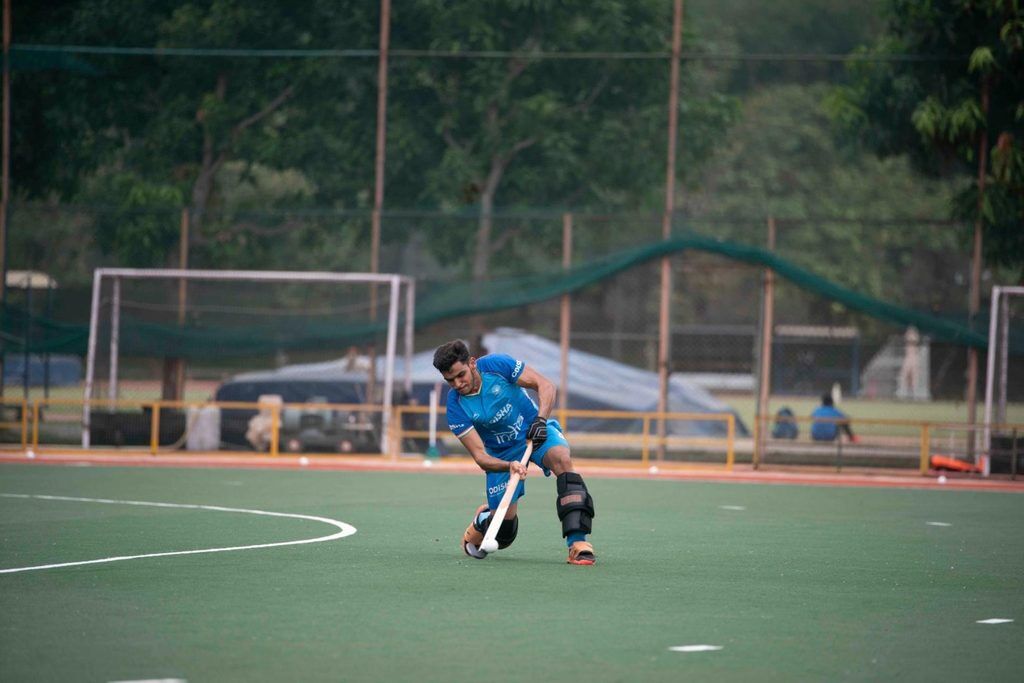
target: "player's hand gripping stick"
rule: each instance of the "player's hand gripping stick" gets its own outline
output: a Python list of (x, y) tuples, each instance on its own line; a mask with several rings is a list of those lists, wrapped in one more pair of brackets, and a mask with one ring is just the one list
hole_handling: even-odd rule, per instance
[[(490, 523), (480, 547), (484, 552), (491, 553), (498, 550), (498, 544), (496, 536), (517, 488), (521, 478), (518, 474), (511, 474), (504, 493), (497, 509), (493, 512)], [(526, 449), (520, 461), (524, 467), (528, 467), (533, 449), (533, 442), (527, 441)]]

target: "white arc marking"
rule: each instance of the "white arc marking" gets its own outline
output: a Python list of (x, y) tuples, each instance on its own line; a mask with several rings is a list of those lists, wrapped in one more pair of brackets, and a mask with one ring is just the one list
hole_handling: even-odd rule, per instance
[(714, 651), (723, 650), (722, 646), (699, 644), (694, 645), (686, 645), (669, 647), (669, 650), (677, 652), (695, 652)]
[(736, 505), (720, 505), (719, 508), (726, 510), (745, 511), (747, 507)]
[(951, 527), (952, 525), (951, 523), (939, 522), (930, 521), (925, 523), (928, 525), (942, 527)]
[(355, 534), (358, 529), (346, 523), (323, 517), (307, 515), (215, 506), (86, 498), (43, 495), (33, 495), (0, 493), (0, 497), (127, 505), (240, 513), (310, 520), (325, 523), (336, 527), (341, 530), (331, 535), (299, 540), (240, 546), (209, 548), (111, 557), (91, 560), (12, 568), (0, 569), (0, 574), (74, 566), (147, 558), (247, 550), (332, 541)]
[(1014, 621), (1013, 619), (999, 618), (989, 618), (991, 619), (980, 620), (975, 623), (984, 624), (999, 624), (1010, 623)]

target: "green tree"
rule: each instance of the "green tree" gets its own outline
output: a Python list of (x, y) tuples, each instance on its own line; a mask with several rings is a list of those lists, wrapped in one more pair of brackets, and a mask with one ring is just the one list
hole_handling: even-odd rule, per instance
[[(695, 26), (699, 33), (701, 44), (717, 52), (749, 55), (818, 54), (845, 54), (871, 38), (882, 26), (878, 10), (879, 0), (852, 2), (845, 0), (774, 0), (768, 3), (761, 0), (692, 0), (686, 3), (687, 22)], [(744, 91), (782, 82), (801, 83), (834, 79), (839, 69), (829, 61), (795, 60), (752, 60), (733, 64), (727, 82), (734, 91)]]
[[(419, 60), (395, 71), (399, 98), (418, 103), (421, 136), (438, 142), (439, 158), (424, 174), (424, 201), (443, 208), (478, 206), (479, 217), (474, 234), (456, 238), (472, 249), (466, 258), (474, 279), (485, 278), (491, 269), (491, 257), (512, 233), (494, 234), (495, 207), (549, 207), (658, 208), (663, 185), (669, 65), (667, 59), (549, 59), (537, 53), (668, 51), (671, 39), (671, 4), (656, 0), (541, 1), (447, 2), (421, 0), (395, 14), (395, 47), (516, 54), (499, 58)], [(724, 127), (732, 111), (729, 100), (695, 89), (691, 76), (684, 85), (680, 129), (697, 132), (682, 145), (681, 167), (694, 168)], [(457, 241), (448, 252), (458, 255)], [(533, 244), (536, 253), (545, 245)]]
[(947, 175), (959, 178), (961, 190), (952, 205), (952, 215), (971, 223), (980, 215), (984, 231), (984, 253), (987, 263), (1013, 268), (1024, 278), (1024, 40), (1024, 10), (1016, 0), (950, 0), (942, 3), (922, 0), (893, 0), (889, 6), (889, 28), (874, 44), (859, 51), (864, 57), (889, 57), (902, 54), (921, 55), (924, 59), (857, 60), (852, 67), (853, 84), (837, 89), (830, 101), (833, 115), (851, 135), (883, 156), (908, 153), (918, 169), (935, 176)]
[[(241, 186), (258, 187), (256, 168), (323, 175), (314, 192), (264, 194), (263, 208), (318, 202), (354, 206), (372, 183), (372, 141), (374, 93), (371, 68), (353, 68), (343, 60), (141, 54), (79, 56), (89, 70), (61, 68), (59, 48), (50, 55), (54, 68), (18, 73), (14, 81), (14, 182), (19, 196), (77, 200), (115, 209), (98, 227), (100, 247), (122, 264), (153, 265), (176, 260), (177, 204), (192, 208), (192, 246), (209, 262), (234, 254), (241, 256), (254, 238), (272, 240), (295, 229), (289, 220), (248, 235), (246, 223), (232, 220), (225, 212)], [(370, 47), (376, 43), (376, 8), (365, 4), (310, 0), (285, 4), (267, 0), (205, 0), (137, 3), (130, 0), (81, 0), (40, 7), (41, 3), (15, 3), (16, 37), (20, 43), (59, 44), (153, 48), (301, 48)], [(242, 163), (242, 171), (228, 169), (232, 162)]]

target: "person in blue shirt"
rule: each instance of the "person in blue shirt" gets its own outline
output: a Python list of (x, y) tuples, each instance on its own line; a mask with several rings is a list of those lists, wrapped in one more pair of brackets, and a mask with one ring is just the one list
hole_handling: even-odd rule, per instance
[(825, 393), (822, 397), (822, 404), (812, 411), (811, 418), (826, 418), (812, 421), (810, 432), (813, 440), (818, 441), (833, 441), (838, 437), (841, 429), (846, 433), (852, 443), (858, 440), (853, 433), (848, 421), (840, 423), (836, 420), (847, 420), (847, 416), (835, 407), (831, 394)]
[[(556, 387), (552, 382), (519, 360), (503, 354), (491, 354), (472, 358), (463, 340), (453, 340), (436, 348), (433, 363), (450, 387), (447, 399), (447, 419), (450, 428), (486, 475), (485, 487), (486, 503), (477, 508), (461, 542), (462, 550), (471, 557), (482, 560), (488, 555), (479, 547), (492, 520), (490, 515), (498, 506), (512, 474), (525, 478), (528, 470), (520, 461), (530, 440), (534, 445), (530, 460), (540, 467), (546, 476), (555, 475), (557, 492), (556, 509), (569, 550), (567, 562), (576, 565), (594, 565), (595, 557), (593, 547), (586, 539), (591, 532), (594, 513), (593, 500), (581, 476), (574, 471), (568, 443), (557, 420), (549, 417), (555, 401)], [(518, 530), (517, 502), (525, 493), (525, 482), (521, 480), (496, 536), (499, 548), (507, 548), (515, 540)], [(539, 405), (535, 403), (525, 389), (537, 392)]]

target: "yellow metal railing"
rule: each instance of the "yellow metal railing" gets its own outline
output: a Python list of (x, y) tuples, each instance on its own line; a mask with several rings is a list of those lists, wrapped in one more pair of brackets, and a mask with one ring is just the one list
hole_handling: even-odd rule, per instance
[[(0, 429), (10, 429), (17, 428), (20, 432), (20, 441), (22, 449), (27, 448), (29, 428), (28, 401), (23, 398), (0, 397), (0, 406), (3, 410), (3, 416), (0, 420)], [(17, 421), (7, 421), (6, 418), (9, 407), (14, 407), (17, 411)]]
[[(755, 419), (755, 429), (753, 463), (763, 462), (762, 446), (772, 445), (781, 450), (789, 443), (817, 444), (824, 448), (836, 448), (841, 457), (843, 448), (863, 453), (905, 452), (918, 458), (918, 469), (921, 474), (928, 474), (938, 432), (946, 432), (949, 451), (965, 460), (974, 460), (974, 454), (988, 456), (979, 438), (987, 426), (983, 423), (972, 424), (949, 421), (910, 420), (881, 418), (827, 418), (823, 417), (762, 415)], [(770, 437), (770, 425), (770, 423), (785, 422), (810, 425), (819, 422), (855, 426), (858, 437), (856, 441), (845, 440), (841, 432), (832, 441), (815, 441), (809, 438), (783, 439)], [(989, 424), (990, 431), (1024, 433), (1024, 424)], [(763, 440), (758, 438), (759, 433), (764, 435)]]
[[(597, 444), (613, 441), (617, 445), (638, 445), (640, 449), (640, 464), (646, 468), (651, 462), (651, 451), (660, 447), (671, 448), (696, 447), (719, 448), (725, 451), (725, 468), (731, 470), (735, 461), (735, 416), (730, 413), (662, 413), (650, 411), (588, 410), (584, 409), (559, 409), (556, 413), (567, 436), (573, 444)], [(652, 433), (652, 425), (663, 419), (669, 421), (725, 422), (726, 435), (722, 437), (685, 437), (671, 436), (659, 437)], [(420, 439), (429, 437), (428, 429), (405, 429), (405, 416), (430, 414), (429, 406), (397, 406), (392, 426), (391, 445), (389, 449), (395, 458), (401, 451), (401, 443), (406, 439)], [(604, 431), (600, 432), (587, 432), (571, 429), (572, 419), (587, 419), (641, 421), (641, 433)], [(442, 417), (446, 412), (444, 407), (440, 407), (437, 414)]]
[[(39, 450), (43, 409), (56, 409), (65, 408), (70, 421), (74, 420), (82, 424), (82, 407), (88, 404), (91, 416), (104, 410), (134, 409), (150, 411), (148, 451), (154, 456), (160, 452), (160, 430), (162, 413), (168, 409), (186, 410), (191, 407), (199, 409), (213, 407), (225, 410), (246, 410), (262, 414), (270, 420), (270, 435), (267, 445), (267, 452), (272, 456), (280, 455), (282, 413), (287, 410), (307, 411), (326, 410), (350, 413), (381, 413), (383, 409), (381, 405), (314, 403), (246, 402), (236, 401), (183, 401), (159, 400), (102, 399), (38, 398), (29, 403), (5, 398), (3, 403), (14, 403), (22, 406), (21, 418), (22, 449), (27, 448), (30, 440), (32, 450)], [(12, 423), (0, 423), (0, 426), (11, 426)], [(109, 446), (96, 446), (97, 450)]]
[[(588, 448), (629, 449), (632, 454), (624, 460), (647, 467), (653, 463), (663, 463), (665, 451), (724, 452), (724, 468), (734, 468), (738, 440), (743, 449), (751, 449), (754, 464), (762, 461), (766, 451), (809, 453), (820, 455), (836, 454), (836, 468), (841, 467), (844, 453), (883, 457), (916, 458), (919, 473), (928, 473), (934, 455), (947, 454), (969, 463), (991, 455), (978, 446), (984, 424), (874, 418), (812, 418), (808, 416), (792, 416), (784, 419), (803, 426), (818, 421), (852, 424), (860, 439), (855, 444), (839, 439), (833, 444), (809, 440), (806, 427), (797, 441), (770, 438), (770, 423), (779, 421), (778, 416), (768, 415), (754, 419), (755, 438), (737, 440), (735, 417), (729, 413), (660, 413), (649, 411), (579, 410), (561, 409), (556, 412), (569, 439), (584, 454)], [(264, 417), (267, 437), (260, 445), (272, 458), (292, 446), (293, 431), (284, 432), (286, 412), (334, 411), (331, 417), (361, 415), (345, 428), (371, 429), (362, 440), (372, 439), (373, 451), (362, 452), (399, 458), (405, 439), (427, 439), (431, 433), (425, 428), (406, 428), (406, 417), (430, 415), (428, 406), (404, 405), (394, 407), (383, 453), (379, 449), (377, 424), (383, 423), (383, 406), (368, 404), (298, 403), (221, 401), (193, 401), (80, 399), (50, 397), (28, 400), (21, 398), (0, 398), (5, 417), (17, 418), (0, 422), (0, 428), (17, 432), (22, 449), (39, 449), (41, 424), (52, 421), (83, 426), (83, 406), (88, 405), (91, 415), (128, 409), (141, 411), (148, 419), (148, 444), (141, 446), (154, 456), (161, 452), (161, 426), (167, 411), (210, 408), (250, 411)], [(725, 437), (658, 436), (656, 429), (660, 421), (719, 421), (725, 423)], [(639, 422), (640, 432), (610, 429), (597, 432), (573, 428), (573, 422), (586, 419)], [(988, 427), (1005, 433), (1024, 434), (1024, 424), (996, 424)], [(443, 425), (444, 406), (437, 408), (438, 422)], [(92, 444), (96, 450), (111, 446)], [(436, 430), (447, 436), (447, 427)], [(191, 425), (186, 422), (183, 439)], [(1015, 469), (1017, 457), (1010, 456)]]

